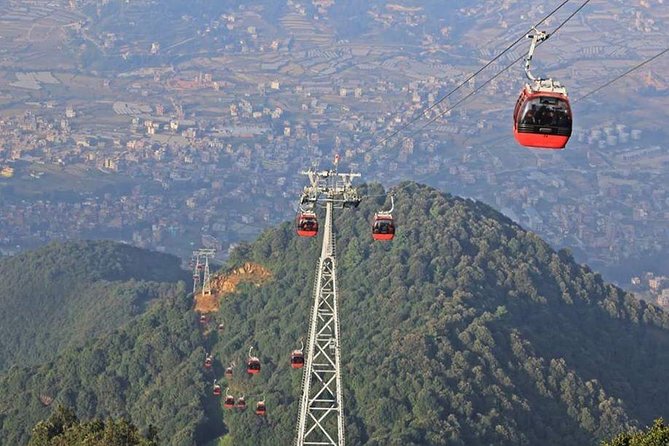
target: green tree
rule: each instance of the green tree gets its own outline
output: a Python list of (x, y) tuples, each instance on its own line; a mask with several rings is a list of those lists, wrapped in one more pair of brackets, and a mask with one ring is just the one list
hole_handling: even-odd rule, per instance
[(610, 441), (602, 442), (602, 446), (665, 446), (669, 445), (669, 426), (665, 425), (662, 418), (660, 418), (655, 420), (652, 426), (643, 431), (633, 431), (621, 433)]
[(147, 436), (142, 436), (136, 426), (125, 419), (118, 419), (94, 420), (86, 422), (80, 422), (72, 410), (63, 406), (58, 406), (48, 420), (40, 422), (34, 427), (29, 446), (158, 446), (155, 430), (151, 428)]

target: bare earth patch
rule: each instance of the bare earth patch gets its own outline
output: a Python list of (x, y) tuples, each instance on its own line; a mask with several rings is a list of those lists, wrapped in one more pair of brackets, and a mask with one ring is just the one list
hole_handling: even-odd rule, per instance
[(204, 314), (215, 312), (219, 311), (221, 298), (236, 291), (237, 287), (240, 283), (251, 283), (259, 286), (270, 280), (272, 276), (271, 271), (258, 264), (247, 262), (242, 266), (228, 273), (214, 276), (211, 283), (212, 289), (212, 294), (207, 296), (198, 293), (195, 298), (195, 311)]

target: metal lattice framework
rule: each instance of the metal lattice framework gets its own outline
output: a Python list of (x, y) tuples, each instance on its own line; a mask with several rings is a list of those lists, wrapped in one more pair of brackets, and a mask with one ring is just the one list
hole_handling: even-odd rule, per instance
[(352, 179), (361, 175), (352, 173), (337, 173), (337, 160), (335, 160), (335, 170), (316, 172), (312, 170), (302, 173), (308, 176), (312, 185), (305, 187), (300, 206), (325, 207), (326, 213), (321, 253), (314, 288), (314, 302), (310, 320), (310, 324), (297, 429), (296, 446), (321, 445), (341, 446), (345, 445), (344, 430), (344, 408), (342, 392), (340, 361), (340, 327), (338, 313), (338, 298), (336, 280), (336, 255), (333, 222), (334, 208), (356, 207), (361, 201), (356, 189), (351, 186)]
[[(215, 249), (202, 248), (193, 252), (194, 262), (193, 285), (193, 295), (195, 295), (202, 275), (202, 296), (211, 295), (211, 276), (210, 272), (209, 259), (215, 257)], [(202, 269), (204, 273), (200, 273)]]
[(193, 251), (193, 258), (192, 262), (193, 270), (193, 294), (194, 297), (200, 282), (200, 257), (197, 251)]

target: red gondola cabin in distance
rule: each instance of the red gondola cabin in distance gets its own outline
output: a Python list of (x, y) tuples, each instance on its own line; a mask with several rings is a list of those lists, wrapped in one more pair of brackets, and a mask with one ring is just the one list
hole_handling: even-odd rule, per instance
[(293, 369), (299, 369), (304, 367), (304, 355), (302, 351), (303, 350), (294, 350), (291, 354), (290, 362)]
[(214, 382), (213, 389), (213, 395), (215, 396), (219, 396), (222, 394), (221, 387), (220, 385), (216, 384), (216, 382)]
[(260, 360), (256, 357), (250, 357), (247, 363), (247, 373), (253, 375), (260, 373), (261, 367)]
[(245, 410), (246, 408), (246, 404), (245, 399), (244, 397), (240, 397), (237, 401), (236, 407), (241, 410)]
[(299, 213), (296, 219), (296, 226), (297, 234), (302, 237), (315, 237), (318, 233), (318, 223), (317, 218), (315, 213), (311, 212), (303, 212), (305, 211)]
[(253, 348), (254, 347), (250, 347), (249, 352), (249, 354), (247, 362), (247, 373), (251, 375), (254, 375), (260, 373), (261, 368), (261, 364), (259, 358), (251, 355)]
[(265, 416), (266, 414), (266, 406), (264, 401), (258, 401), (256, 405), (256, 409), (255, 411), (256, 415), (261, 416)]
[(392, 215), (388, 214), (376, 213), (374, 219), (372, 226), (372, 231), (373, 239), (382, 241), (393, 240), (395, 232), (395, 227)]
[(235, 400), (233, 396), (228, 394), (227, 394), (224, 401), (224, 408), (229, 409), (230, 409), (235, 407)]

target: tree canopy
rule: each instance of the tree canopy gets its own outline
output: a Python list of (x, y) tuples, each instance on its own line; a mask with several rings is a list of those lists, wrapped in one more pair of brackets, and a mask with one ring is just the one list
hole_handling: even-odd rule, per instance
[[(661, 373), (669, 364), (669, 320), (665, 313), (602, 281), (601, 277), (585, 266), (577, 265), (567, 250), (556, 252), (539, 238), (482, 203), (458, 198), (410, 182), (395, 188), (397, 235), (391, 243), (372, 242), (369, 225), (375, 210), (388, 207), (381, 197), (364, 201), (357, 210), (344, 210), (336, 216), (338, 264), (347, 443), (368, 445), (591, 444), (669, 411), (669, 389)], [(268, 420), (258, 421), (250, 414), (231, 413), (224, 423), (234, 444), (288, 444), (294, 438), (301, 374), (289, 370), (288, 355), (307, 333), (316, 261), (321, 247), (317, 241), (296, 238), (291, 223), (263, 234), (253, 243), (239, 248), (230, 263), (260, 262), (272, 270), (276, 279), (270, 286), (244, 289), (224, 302), (221, 313), (227, 332), (214, 338), (211, 350), (239, 364), (249, 346), (254, 345), (264, 364), (260, 379), (233, 379), (230, 392), (268, 398)], [(372, 197), (384, 194), (377, 185), (364, 190)]]
[(105, 241), (80, 241), (82, 242), (53, 243), (38, 250), (0, 259), (0, 372), (14, 362), (26, 365), (38, 364), (53, 359), (64, 347), (81, 345), (90, 339), (107, 333), (142, 313), (158, 296), (189, 275), (180, 268), (179, 259), (170, 255), (150, 252), (127, 245)]
[[(350, 445), (593, 445), (669, 414), (669, 389), (665, 377), (669, 364), (669, 317), (664, 312), (608, 284), (586, 266), (576, 264), (567, 249), (557, 252), (536, 236), (480, 202), (462, 199), (410, 182), (394, 188), (396, 239), (388, 243), (372, 242), (369, 224), (376, 209), (387, 208), (380, 185), (362, 187), (369, 197), (356, 209), (340, 211), (336, 218), (346, 439)], [(199, 325), (184, 287), (165, 289), (163, 295), (131, 324), (66, 350), (46, 365), (12, 367), (0, 377), (0, 443), (26, 444), (31, 427), (53, 412), (39, 397), (46, 393), (57, 402), (73, 408), (80, 419), (125, 417), (146, 435), (154, 425), (163, 444), (188, 446), (223, 439), (224, 444), (271, 446), (293, 442), (303, 372), (290, 369), (289, 354), (307, 334), (316, 261), (321, 248), (317, 239), (298, 239), (290, 222), (262, 233), (255, 242), (238, 246), (224, 268), (232, 269), (246, 262), (259, 263), (272, 271), (273, 279), (264, 285), (243, 284), (224, 300), (208, 326)], [(223, 409), (221, 398), (211, 395), (214, 378), (235, 397), (245, 396), (251, 411)], [(249, 377), (243, 369), (250, 346), (263, 363), (260, 375)], [(267, 417), (257, 417), (252, 409), (257, 401), (266, 401)], [(206, 351), (215, 355), (211, 371), (202, 367)], [(223, 370), (234, 363), (234, 377), (227, 379)]]
[(29, 446), (158, 446), (156, 431), (152, 429), (146, 437), (140, 434), (136, 426), (124, 419), (116, 419), (96, 420), (85, 422), (79, 421), (74, 411), (59, 405), (55, 412), (45, 421), (38, 423), (33, 430)]
[(644, 431), (636, 430), (625, 432), (620, 434), (610, 441), (604, 442), (603, 441), (602, 446), (664, 446), (669, 445), (669, 426), (665, 426), (663, 419), (660, 418), (654, 421), (653, 425)]

